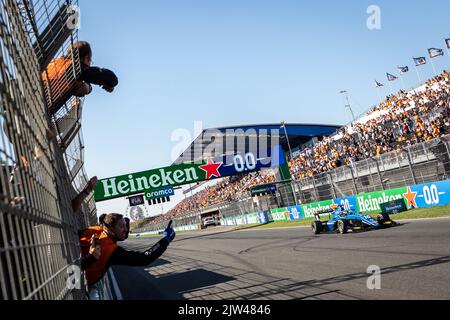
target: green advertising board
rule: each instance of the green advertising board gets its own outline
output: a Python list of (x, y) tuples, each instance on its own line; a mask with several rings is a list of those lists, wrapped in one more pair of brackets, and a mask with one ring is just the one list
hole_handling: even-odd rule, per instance
[(258, 224), (259, 222), (259, 217), (257, 213), (249, 213), (251, 214), (247, 214), (247, 223), (250, 224)]
[(280, 221), (288, 221), (289, 219), (289, 211), (286, 209), (288, 208), (281, 208), (277, 209), (273, 209), (270, 211), (272, 216), (273, 221), (277, 222)]
[(408, 209), (404, 199), (399, 199), (397, 200), (391, 201), (380, 205), (383, 214), (397, 214), (399, 213), (408, 211)]
[(361, 194), (356, 196), (357, 202), (357, 208), (358, 212), (370, 213), (374, 213), (379, 212), (382, 210), (380, 206), (381, 204), (397, 200), (403, 200), (406, 206), (407, 200), (403, 197), (407, 192), (407, 187), (400, 188), (394, 189)]
[(316, 213), (327, 210), (330, 210), (333, 204), (333, 200), (328, 200), (326, 201), (318, 202), (305, 205), (302, 206), (303, 211), (305, 220), (310, 219), (314, 219)]
[(99, 202), (141, 193), (150, 193), (157, 190), (169, 187), (175, 187), (183, 185), (225, 177), (234, 176), (244, 173), (256, 172), (266, 168), (271, 168), (285, 165), (284, 156), (280, 146), (276, 146), (273, 150), (270, 156), (260, 157), (252, 153), (247, 153), (245, 156), (246, 160), (244, 164), (242, 155), (235, 157), (232, 163), (227, 163), (227, 157), (216, 159), (210, 159), (195, 163), (188, 163), (136, 173), (119, 176), (100, 180), (97, 184), (95, 190), (95, 201)]
[(147, 193), (152, 191), (171, 186), (173, 187), (205, 180), (207, 172), (201, 169), (206, 163), (199, 164), (185, 164), (164, 168), (157, 169), (100, 180), (95, 189), (95, 201), (98, 202), (127, 196), (145, 192)]

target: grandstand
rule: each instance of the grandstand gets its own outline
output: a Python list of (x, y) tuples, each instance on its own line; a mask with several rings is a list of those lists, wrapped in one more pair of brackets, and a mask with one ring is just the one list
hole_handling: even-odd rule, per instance
[(298, 185), (297, 193), (304, 203), (333, 198), (337, 198), (360, 193), (393, 188), (411, 184), (417, 184), (448, 179), (448, 148), (446, 135), (450, 133), (450, 73), (444, 71), (442, 74), (430, 80), (424, 85), (409, 92), (400, 91), (397, 95), (389, 97), (379, 105), (373, 108), (356, 122), (339, 130), (337, 134), (326, 139), (312, 148), (306, 149), (298, 156), (290, 161), (291, 170)]
[[(295, 124), (289, 125), (271, 125), (234, 127), (205, 130), (174, 163), (183, 163), (186, 159), (197, 160), (218, 155), (205, 152), (212, 141), (223, 145), (224, 154), (235, 154), (248, 147), (246, 131), (266, 134), (274, 129), (279, 136), (279, 142), (289, 157), (289, 166), (292, 177), (291, 188), (279, 188), (276, 195), (268, 195), (256, 198), (251, 197), (249, 191), (252, 187), (269, 183), (281, 183), (282, 179), (270, 170), (224, 179), (215, 185), (207, 188), (180, 202), (176, 207), (137, 231), (157, 230), (169, 219), (175, 219), (179, 225), (197, 223), (206, 215), (225, 217), (303, 203), (302, 204), (354, 195), (361, 193), (448, 179), (450, 172), (450, 165), (448, 139), (446, 135), (450, 133), (450, 73), (446, 71), (415, 89), (408, 92), (402, 91), (390, 96), (351, 124), (343, 127), (332, 126)], [(227, 148), (226, 142), (230, 138), (227, 133), (231, 138), (242, 142), (233, 144), (234, 149)], [(215, 137), (211, 139), (210, 132), (214, 132)], [(285, 195), (293, 192), (292, 198)]]
[[(302, 124), (289, 124), (279, 123), (277, 124), (247, 125), (243, 126), (233, 126), (207, 129), (203, 131), (183, 153), (175, 160), (174, 164), (190, 162), (194, 162), (212, 157), (222, 157), (228, 155), (234, 155), (240, 152), (246, 153), (251, 147), (251, 140), (255, 139), (259, 141), (267, 140), (269, 144), (271, 140), (281, 145), (284, 151), (288, 152), (291, 147), (295, 148), (302, 145), (315, 138), (329, 136), (342, 126), (332, 125)], [(211, 144), (217, 148), (210, 149)]]
[[(289, 124), (279, 123), (273, 124), (234, 126), (204, 130), (176, 160), (174, 164), (193, 162), (210, 158), (221, 157), (252, 151), (252, 138), (259, 142), (265, 141), (272, 146), (281, 146), (283, 151), (287, 154), (294, 153), (302, 146), (313, 141), (317, 141), (334, 133), (341, 126), (333, 125), (307, 124)], [(249, 194), (250, 188), (263, 184), (279, 182), (284, 180), (280, 173), (272, 170), (265, 170), (260, 172), (222, 179), (216, 184), (196, 193), (182, 201), (173, 209), (149, 223), (153, 227), (164, 224), (167, 219), (178, 219), (177, 225), (198, 223), (202, 218), (210, 216), (217, 217), (222, 214), (220, 208), (224, 203), (239, 201), (241, 196)], [(283, 194), (278, 201), (271, 201), (272, 206), (287, 204), (294, 201), (289, 184), (279, 187)], [(141, 227), (136, 231), (147, 230), (147, 226)], [(216, 148), (211, 148), (211, 144), (215, 144)]]
[[(110, 276), (106, 276), (93, 286), (98, 292), (98, 297), (88, 296), (81, 267), (79, 230), (98, 223), (94, 196), (85, 188), (89, 179), (85, 170), (82, 113), (85, 101), (66, 89), (74, 85), (81, 74), (80, 58), (74, 46), (78, 39), (77, 29), (70, 25), (78, 0), (0, 0), (0, 160), (2, 168), (0, 174), (0, 300), (102, 299), (104, 294), (108, 295)], [(172, 218), (175, 226), (200, 225), (203, 219), (211, 217), (217, 220), (280, 209), (353, 196), (358, 194), (403, 187), (411, 194), (410, 186), (450, 179), (450, 72), (445, 71), (417, 88), (392, 95), (347, 126), (290, 123), (255, 124), (205, 129), (175, 161), (175, 165), (239, 155), (254, 151), (260, 156), (274, 147), (280, 147), (288, 161), (285, 165), (199, 183), (184, 190), (185, 198), (169, 211), (158, 217), (148, 217), (135, 223), (135, 233), (161, 231)], [(136, 291), (151, 291), (155, 288), (173, 288), (169, 282), (196, 282), (199, 287), (211, 290), (205, 296), (210, 297), (215, 284), (211, 279), (225, 282), (224, 291), (239, 291), (240, 298), (255, 297), (241, 294), (252, 285), (275, 295), (306, 287), (308, 296), (319, 297), (318, 293), (308, 291), (325, 284), (328, 294), (343, 290), (330, 290), (330, 285), (357, 279), (366, 271), (349, 276), (346, 271), (337, 276), (314, 274), (315, 282), (298, 279), (298, 283), (262, 277), (270, 286), (277, 282), (278, 289), (257, 284), (260, 274), (231, 290), (228, 280), (236, 282), (255, 271), (270, 275), (270, 268), (256, 266), (265, 253), (259, 250), (255, 260), (249, 262), (241, 257), (234, 259), (250, 270), (234, 269), (227, 263), (223, 266), (203, 259), (193, 262), (199, 256), (182, 241), (174, 255), (153, 266), (158, 280), (165, 281), (164, 285), (154, 287), (138, 275), (126, 274), (124, 283), (133, 285), (133, 280), (143, 281)], [(403, 265), (386, 260), (390, 273), (449, 263), (448, 254), (439, 254), (439, 259), (410, 261)], [(59, 83), (51, 83), (49, 75), (51, 61), (64, 56), (71, 61)], [(295, 259), (275, 265), (281, 272), (294, 271), (302, 267)], [(424, 250), (413, 255), (427, 256), (427, 246), (437, 242), (434, 234), (430, 242), (423, 242)], [(264, 236), (278, 246), (285, 246), (284, 237)], [(80, 194), (85, 196), (79, 209), (74, 209), (73, 202)], [(234, 240), (254, 248), (253, 242), (236, 236)], [(366, 262), (366, 252), (373, 256), (364, 243), (359, 251)], [(132, 207), (138, 220), (145, 215), (140, 207)], [(179, 289), (182, 294), (191, 294), (196, 289), (190, 286)], [(193, 257), (189, 260), (177, 255), (182, 250)], [(411, 253), (399, 250), (399, 255), (412, 259)], [(423, 234), (413, 233), (410, 239), (421, 238)], [(288, 237), (295, 239), (294, 250), (298, 245), (297, 234)], [(255, 245), (260, 249), (267, 245), (262, 242)], [(399, 277), (399, 282), (405, 283), (405, 277)], [(369, 237), (367, 244), (377, 240)], [(270, 242), (267, 249), (274, 250)], [(168, 264), (171, 271), (164, 272)], [(308, 268), (315, 272), (321, 268)], [(206, 283), (196, 279), (207, 279)], [(433, 200), (431, 205), (440, 204)], [(205, 255), (210, 255), (210, 247)]]

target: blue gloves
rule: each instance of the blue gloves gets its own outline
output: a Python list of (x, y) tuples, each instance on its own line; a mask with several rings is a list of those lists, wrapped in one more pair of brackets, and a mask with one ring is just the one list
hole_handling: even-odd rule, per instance
[(163, 235), (163, 237), (167, 239), (169, 243), (173, 241), (176, 235), (176, 234), (173, 228), (171, 227), (170, 227), (164, 231), (162, 235)]

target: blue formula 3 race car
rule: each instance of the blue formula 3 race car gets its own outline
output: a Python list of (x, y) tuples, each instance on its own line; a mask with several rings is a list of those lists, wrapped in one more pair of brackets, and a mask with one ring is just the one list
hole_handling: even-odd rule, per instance
[[(326, 232), (336, 232), (342, 234), (346, 234), (349, 230), (356, 231), (364, 231), (392, 227), (398, 225), (396, 222), (392, 221), (388, 214), (380, 214), (376, 219), (367, 214), (357, 213), (353, 209), (345, 210), (343, 206), (339, 205), (333, 207), (333, 209), (315, 214), (316, 219), (312, 224), (313, 233), (317, 235)], [(328, 213), (330, 218), (327, 220), (322, 220), (321, 216)]]

